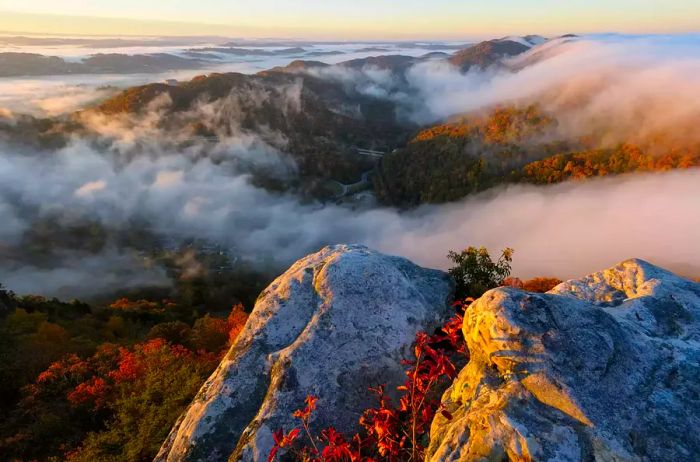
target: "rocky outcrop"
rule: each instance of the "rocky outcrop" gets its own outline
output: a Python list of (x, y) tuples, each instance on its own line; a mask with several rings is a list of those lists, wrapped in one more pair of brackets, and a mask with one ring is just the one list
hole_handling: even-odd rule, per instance
[(696, 431), (700, 422), (700, 285), (640, 260), (629, 260), (605, 271), (561, 284), (546, 294), (527, 293), (516, 289), (500, 288), (488, 292), (467, 309), (463, 330), (471, 355), (470, 361), (443, 397), (443, 402), (452, 415), (451, 421), (439, 414), (433, 423), (427, 461), (695, 461), (700, 453), (700, 434)]
[(300, 424), (291, 415), (294, 410), (301, 408), (307, 395), (317, 395), (319, 407), (312, 424), (316, 430), (330, 425), (348, 432), (356, 430), (361, 412), (374, 403), (367, 387), (385, 383), (392, 390), (406, 379), (401, 361), (408, 357), (417, 332), (434, 329), (449, 317), (452, 284), (447, 275), (439, 271), (420, 268), (405, 259), (383, 255), (361, 246), (330, 246), (297, 262), (262, 293), (243, 331), (214, 374), (209, 378), (192, 404), (172, 431), (156, 459), (162, 461), (266, 460), (273, 443), (272, 432), (281, 428), (289, 429)]

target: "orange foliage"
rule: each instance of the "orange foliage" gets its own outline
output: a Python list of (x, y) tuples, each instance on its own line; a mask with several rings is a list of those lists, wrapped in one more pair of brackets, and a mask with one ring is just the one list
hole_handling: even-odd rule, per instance
[(110, 308), (115, 309), (133, 311), (154, 311), (162, 309), (158, 303), (146, 300), (133, 301), (127, 298), (122, 298), (117, 300), (110, 305)]
[(104, 406), (106, 402), (108, 386), (106, 381), (100, 377), (91, 377), (90, 379), (77, 385), (67, 396), (68, 401), (75, 406), (92, 402), (95, 408), (100, 408)]
[(509, 277), (504, 280), (502, 286), (507, 287), (511, 287), (531, 292), (543, 293), (547, 292), (563, 281), (557, 278), (549, 277), (537, 277), (529, 280), (523, 281), (519, 278), (515, 277)]
[(554, 123), (553, 119), (545, 115), (535, 106), (531, 105), (524, 108), (510, 107), (499, 107), (484, 116), (474, 116), (466, 117), (454, 122), (434, 126), (422, 131), (414, 138), (414, 142), (428, 141), (440, 137), (445, 137), (457, 139), (471, 137), (480, 138), (484, 142), (490, 144), (501, 144), (515, 142), (540, 133), (547, 127)]
[(502, 285), (502, 286), (507, 287), (511, 287), (519, 289), (523, 289), (523, 282), (520, 278), (514, 277), (509, 277), (505, 279), (504, 278)]
[(462, 138), (467, 136), (471, 132), (472, 127), (466, 123), (458, 122), (456, 123), (451, 123), (433, 126), (420, 132), (414, 139), (413, 141), (427, 141), (439, 137), (444, 136), (452, 138)]
[[(125, 348), (121, 348), (119, 352), (119, 359), (118, 366), (115, 370), (108, 372), (108, 377), (116, 383), (119, 383), (136, 379), (143, 371), (144, 365), (136, 355), (135, 351), (131, 351)], [(150, 343), (156, 340), (161, 346), (164, 342), (161, 339), (157, 339), (147, 342)]]
[(233, 306), (232, 310), (228, 317), (227, 321), (227, 325), (229, 340), (229, 344), (232, 344), (242, 330), (248, 318), (248, 313), (245, 312), (242, 304), (238, 304)]
[(39, 384), (49, 383), (68, 376), (80, 376), (86, 374), (88, 370), (87, 364), (76, 355), (71, 353), (61, 360), (53, 363), (44, 371), (40, 373), (36, 381)]
[(638, 146), (627, 144), (622, 144), (615, 149), (600, 149), (561, 154), (530, 163), (523, 167), (523, 173), (526, 180), (544, 184), (561, 182), (572, 179), (584, 179), (592, 177), (633, 172), (644, 172), (665, 171), (677, 168), (687, 168), (700, 166), (700, 150), (695, 151), (674, 149), (663, 155), (652, 155), (646, 152)]
[(557, 278), (549, 277), (537, 277), (523, 282), (522, 289), (527, 291), (543, 293), (547, 292), (559, 284), (563, 282), (563, 281)]

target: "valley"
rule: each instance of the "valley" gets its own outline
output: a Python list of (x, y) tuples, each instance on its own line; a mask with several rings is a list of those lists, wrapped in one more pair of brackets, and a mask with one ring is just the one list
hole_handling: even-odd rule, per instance
[[(695, 418), (697, 327), (700, 222), (699, 39), (696, 34), (563, 34), (491, 35), (450, 40), (241, 38), (218, 36), (92, 36), (0, 34), (0, 412), (0, 459), (13, 461), (129, 461), (300, 460), (306, 462), (454, 460), (638, 460), (682, 454), (700, 447), (678, 431)], [(625, 406), (639, 414), (611, 412), (620, 383)]]

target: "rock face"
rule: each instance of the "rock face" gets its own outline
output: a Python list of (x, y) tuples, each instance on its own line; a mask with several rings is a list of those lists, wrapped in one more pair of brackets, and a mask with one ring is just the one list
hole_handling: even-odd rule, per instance
[(453, 417), (450, 421), (439, 415), (433, 423), (427, 461), (695, 461), (700, 453), (700, 434), (696, 430), (700, 424), (700, 285), (640, 260), (628, 260), (610, 269), (580, 279), (562, 283), (547, 294), (535, 294), (508, 288), (499, 288), (488, 292), (468, 308), (463, 330), (471, 355), (471, 360), (442, 398)]
[(331, 425), (345, 431), (354, 431), (363, 410), (374, 404), (367, 387), (385, 383), (392, 390), (405, 379), (401, 360), (408, 357), (417, 332), (434, 329), (449, 317), (451, 309), (448, 304), (453, 289), (450, 278), (440, 271), (423, 269), (402, 258), (383, 255), (361, 246), (340, 245), (326, 248), (297, 262), (262, 293), (243, 331), (214, 374), (209, 378), (190, 407), (172, 431), (156, 459), (160, 461), (177, 461), (266, 460), (273, 443), (272, 432), (281, 428), (289, 430), (300, 423), (290, 415), (303, 406), (306, 395), (316, 395), (319, 399), (313, 427), (322, 428)]

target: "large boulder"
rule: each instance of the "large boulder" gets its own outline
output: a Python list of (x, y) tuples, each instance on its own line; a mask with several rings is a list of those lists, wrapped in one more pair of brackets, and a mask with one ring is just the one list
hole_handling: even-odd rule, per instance
[(283, 428), (289, 430), (300, 423), (292, 417), (293, 411), (303, 407), (306, 395), (317, 395), (319, 408), (311, 424), (317, 430), (330, 426), (350, 432), (356, 430), (361, 412), (375, 403), (367, 387), (385, 384), (391, 391), (406, 379), (401, 361), (409, 356), (416, 334), (420, 331), (431, 331), (450, 317), (449, 302), (453, 288), (450, 278), (440, 271), (421, 268), (402, 258), (383, 255), (361, 246), (338, 245), (326, 248), (297, 262), (262, 293), (244, 329), (216, 371), (207, 381), (190, 407), (173, 429), (156, 459), (160, 461), (177, 461), (266, 460), (273, 445), (273, 431)]
[(640, 260), (629, 260), (609, 269), (578, 280), (562, 283), (547, 294), (536, 294), (508, 288), (491, 289), (467, 309), (463, 330), (471, 355), (470, 361), (443, 397), (443, 402), (452, 415), (451, 421), (440, 415), (433, 421), (428, 461), (696, 461), (700, 451), (700, 359), (700, 284), (687, 280)]

